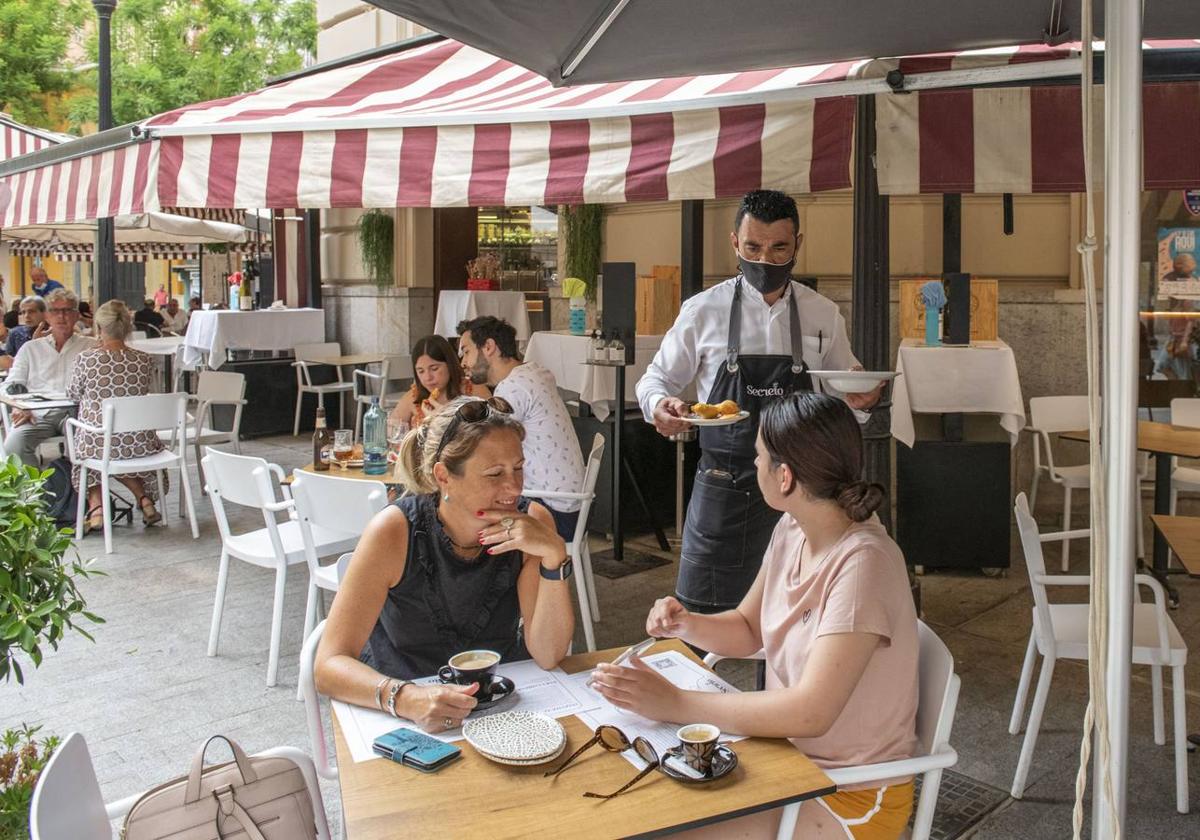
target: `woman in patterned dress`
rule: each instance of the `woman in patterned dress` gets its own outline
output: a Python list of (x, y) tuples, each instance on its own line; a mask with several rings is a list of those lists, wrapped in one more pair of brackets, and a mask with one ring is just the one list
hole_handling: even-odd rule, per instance
[[(95, 349), (83, 352), (76, 361), (68, 388), (68, 397), (79, 403), (78, 419), (89, 426), (100, 427), (103, 422), (101, 403), (105, 398), (149, 395), (156, 371), (151, 355), (126, 347), (125, 340), (133, 328), (131, 312), (122, 301), (112, 300), (99, 307), (93, 318), (102, 344)], [(114, 476), (134, 494), (141, 509), (144, 524), (150, 526), (162, 520), (154, 501), (167, 492), (167, 487), (159, 488), (156, 473), (151, 471)], [(149, 430), (117, 434), (112, 437), (111, 457), (115, 460), (149, 456), (164, 449), (155, 432)], [(88, 512), (83, 534), (103, 528), (103, 508), (100, 485), (93, 473), (89, 473), (87, 496)], [(103, 435), (78, 429), (76, 433), (76, 452), (82, 458), (100, 458), (103, 453)], [(73, 466), (72, 479), (77, 492), (83, 492), (79, 485), (79, 466)]]
[(441, 336), (431, 335), (420, 339), (413, 345), (410, 356), (413, 362), (414, 376), (413, 385), (391, 412), (390, 419), (418, 427), (430, 416), (459, 396), (474, 396), (485, 399), (491, 396), (490, 390), (485, 385), (474, 385), (463, 370), (456, 353), (448, 340)]

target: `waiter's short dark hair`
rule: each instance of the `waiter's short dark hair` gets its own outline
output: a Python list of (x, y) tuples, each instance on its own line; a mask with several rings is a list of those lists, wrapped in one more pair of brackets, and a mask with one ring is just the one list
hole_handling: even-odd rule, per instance
[(760, 222), (771, 223), (789, 218), (793, 223), (795, 231), (799, 233), (799, 215), (795, 200), (787, 194), (777, 190), (754, 190), (745, 194), (735, 216), (735, 231), (739, 230), (744, 216), (749, 215)]
[(462, 321), (456, 327), (459, 337), (469, 333), (475, 345), (481, 347), (489, 339), (494, 341), (502, 357), (514, 359), (518, 358), (518, 350), (515, 328), (505, 320), (490, 315)]

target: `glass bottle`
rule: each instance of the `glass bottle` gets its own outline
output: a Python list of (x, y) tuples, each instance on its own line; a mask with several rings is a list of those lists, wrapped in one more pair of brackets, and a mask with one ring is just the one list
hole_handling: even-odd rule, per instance
[(329, 455), (329, 450), (332, 445), (332, 435), (327, 426), (324, 408), (317, 408), (313, 438), (313, 471), (326, 471), (330, 470)]
[(608, 362), (615, 363), (623, 364), (625, 360), (625, 347), (619, 336), (618, 332), (614, 330), (612, 339), (608, 346)]
[(369, 408), (363, 417), (363, 472), (369, 475), (381, 475), (387, 472), (387, 420), (386, 415), (380, 406), (378, 396), (373, 396)]
[(605, 342), (599, 329), (592, 331), (588, 357), (590, 362), (602, 362), (607, 360), (607, 350)]
[(239, 288), (239, 308), (243, 311), (248, 311), (253, 309), (253, 302), (249, 271), (242, 272), (241, 282)]

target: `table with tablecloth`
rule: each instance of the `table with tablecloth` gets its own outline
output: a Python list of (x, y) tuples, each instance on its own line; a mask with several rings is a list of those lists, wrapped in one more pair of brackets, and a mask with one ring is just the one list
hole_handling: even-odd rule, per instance
[(325, 342), (325, 316), (323, 310), (311, 308), (293, 309), (263, 309), (251, 311), (221, 310), (205, 310), (192, 313), (184, 341), (183, 362), (188, 368), (203, 363), (214, 370), (226, 363), (228, 350), (289, 351), (299, 344), (320, 343)]
[(434, 333), (447, 338), (457, 338), (457, 326), (461, 321), (489, 315), (505, 320), (515, 328), (518, 342), (526, 343), (531, 335), (525, 293), (517, 291), (485, 291), (443, 290), (439, 295), (437, 311), (435, 319)]
[(929, 347), (918, 339), (904, 339), (899, 348), (896, 369), (900, 374), (895, 381), (891, 414), (891, 433), (898, 440), (911, 448), (916, 440), (913, 413), (962, 413), (999, 415), (999, 422), (1014, 446), (1025, 423), (1025, 413), (1015, 357), (1010, 346), (1000, 340), (972, 342), (970, 346), (954, 347), (949, 346)]

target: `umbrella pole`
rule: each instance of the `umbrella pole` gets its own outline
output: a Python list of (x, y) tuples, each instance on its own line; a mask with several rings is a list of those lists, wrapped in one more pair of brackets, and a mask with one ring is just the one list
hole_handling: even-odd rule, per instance
[(1103, 560), (1107, 569), (1107, 605), (1108, 623), (1107, 668), (1104, 683), (1108, 716), (1110, 790), (1102, 783), (1101, 750), (1096, 751), (1093, 837), (1112, 838), (1124, 833), (1128, 763), (1128, 731), (1131, 652), (1136, 471), (1137, 353), (1138, 323), (1137, 288), (1140, 248), (1140, 194), (1142, 179), (1142, 133), (1141, 0), (1109, 0), (1105, 5), (1105, 205), (1106, 251), (1103, 299), (1103, 453), (1105, 494), (1108, 502), (1102, 526), (1107, 536)]

